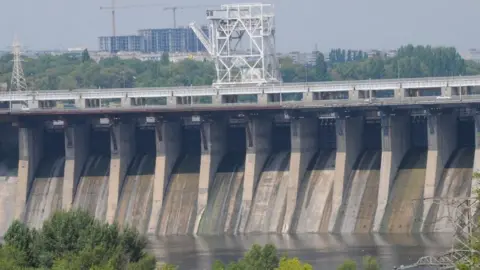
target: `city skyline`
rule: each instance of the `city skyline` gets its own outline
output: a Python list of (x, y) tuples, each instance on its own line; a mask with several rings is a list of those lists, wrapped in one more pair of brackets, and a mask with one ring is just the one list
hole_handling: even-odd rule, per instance
[[(453, 4), (448, 0), (427, 0), (420, 2), (409, 0), (398, 2), (379, 0), (367, 0), (361, 1), (347, 0), (324, 2), (304, 0), (302, 5), (290, 0), (268, 1), (275, 5), (277, 20), (277, 52), (298, 51), (313, 51), (316, 45), (321, 52), (335, 47), (367, 49), (371, 48), (392, 49), (408, 43), (439, 46), (456, 46), (460, 51), (478, 46), (480, 39), (475, 33), (475, 13), (480, 7), (480, 3), (472, 0), (460, 0)], [(63, 49), (75, 47), (84, 47), (96, 51), (99, 36), (111, 35), (111, 16), (109, 11), (98, 8), (110, 5), (110, 1), (87, 0), (75, 2), (68, 2), (60, 0), (46, 0), (41, 2), (29, 0), (10, 1), (5, 6), (6, 10), (22, 10), (22, 12), (9, 12), (0, 17), (0, 23), (4, 26), (0, 32), (0, 50), (8, 49), (15, 33), (23, 45), (32, 50)], [(173, 26), (172, 11), (163, 11), (161, 6), (150, 8), (122, 9), (117, 10), (117, 35), (130, 34), (141, 28), (168, 28)], [(177, 11), (178, 25), (186, 25), (191, 21), (206, 22), (204, 8)], [(204, 5), (217, 5), (233, 2), (251, 2), (249, 1), (228, 1), (210, 0)], [(181, 0), (173, 5), (189, 5), (196, 4), (194, 0)], [(130, 0), (117, 1), (119, 6), (135, 3)], [(155, 3), (155, 1), (141, 1), (134, 4)]]

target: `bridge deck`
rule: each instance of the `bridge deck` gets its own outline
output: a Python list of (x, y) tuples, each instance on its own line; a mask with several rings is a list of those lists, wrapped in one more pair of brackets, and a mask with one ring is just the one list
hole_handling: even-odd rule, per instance
[[(463, 77), (451, 77), (375, 80), (337, 82), (299, 83), (253, 86), (234, 86), (223, 88), (217, 88), (204, 86), (198, 87), (113, 89), (93, 89), (10, 92), (0, 93), (0, 107), (0, 113), (23, 114), (89, 113), (136, 112), (218, 111), (229, 110), (260, 110), (291, 108), (319, 109), (324, 108), (378, 106), (405, 106), (434, 104), (445, 105), (456, 105), (464, 103), (480, 103), (480, 76), (465, 76)], [(286, 101), (282, 100), (285, 94), (297, 93), (295, 101)], [(238, 96), (250, 95), (251, 99), (240, 101)]]

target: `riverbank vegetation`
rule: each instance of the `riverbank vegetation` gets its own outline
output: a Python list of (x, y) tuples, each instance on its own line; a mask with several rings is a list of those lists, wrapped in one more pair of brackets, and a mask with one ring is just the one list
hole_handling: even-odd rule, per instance
[[(266, 246), (253, 245), (250, 250), (245, 253), (244, 257), (234, 262), (230, 262), (226, 264), (220, 261), (216, 261), (212, 267), (212, 270), (313, 270), (314, 268), (309, 264), (301, 261), (295, 257), (289, 257), (286, 255), (279, 256), (276, 247), (270, 244), (264, 245)], [(379, 270), (380, 266), (376, 262), (375, 258), (368, 256), (364, 256), (362, 264), (362, 269), (367, 270)], [(356, 262), (351, 260), (347, 260), (336, 269), (341, 270), (356, 270), (357, 266)], [(178, 268), (173, 265), (165, 265), (160, 269), (165, 270), (175, 270)]]
[(52, 218), (46, 221), (40, 230), (31, 229), (16, 220), (9, 228), (4, 237), (4, 243), (0, 248), (0, 270), (38, 269), (69, 270), (81, 270), (85, 269), (100, 270), (153, 270), (156, 266), (156, 259), (144, 251), (147, 241), (134, 230), (128, 229), (121, 230), (115, 225), (110, 225), (96, 221), (87, 213), (80, 211), (73, 211), (69, 212), (56, 212)]
[[(144, 252), (148, 241), (135, 230), (126, 228), (122, 230), (116, 225), (107, 224), (97, 221), (87, 213), (79, 210), (65, 212), (57, 212), (49, 220), (45, 221), (43, 227), (38, 230), (29, 228), (24, 224), (18, 221), (12, 223), (4, 237), (4, 243), (0, 248), (0, 269), (5, 270), (44, 270), (48, 269), (57, 270), (153, 270), (157, 269), (168, 270), (174, 270), (178, 268), (173, 265), (158, 265), (154, 257)], [(254, 245), (237, 261), (225, 263), (217, 260), (211, 270), (313, 270), (312, 265), (286, 255), (278, 255), (279, 253), (274, 245), (268, 244), (264, 246)], [(363, 269), (370, 270), (380, 269), (373, 257), (365, 257), (363, 263)], [(357, 268), (354, 261), (346, 261), (343, 265), (339, 266), (338, 270), (352, 270)]]
[[(34, 58), (25, 58), (23, 65), (28, 84), (30, 89), (43, 90), (90, 88), (118, 88), (210, 85), (216, 76), (213, 63), (206, 61), (185, 60), (173, 63), (168, 60), (168, 55), (164, 55), (160, 61), (122, 60), (118, 58), (110, 58), (94, 62), (86, 51), (83, 55), (65, 54), (56, 56), (45, 55)], [(465, 61), (453, 47), (439, 47), (406, 45), (398, 49), (396, 55), (391, 57), (379, 53), (368, 56), (365, 52), (359, 51), (335, 49), (330, 52), (327, 59), (322, 53), (317, 53), (315, 61), (307, 65), (295, 63), (290, 57), (279, 58), (281, 76), (284, 82), (302, 82), (394, 78), (472, 75), (480, 74), (480, 64), (472, 61)], [(0, 57), (0, 83), (9, 83), (12, 69), (12, 56), (8, 54)]]

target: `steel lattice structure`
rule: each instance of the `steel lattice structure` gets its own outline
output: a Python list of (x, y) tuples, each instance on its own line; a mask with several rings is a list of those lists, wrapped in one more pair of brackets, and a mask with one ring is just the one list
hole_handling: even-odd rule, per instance
[(222, 5), (220, 10), (207, 10), (207, 17), (209, 21), (209, 38), (204, 34), (195, 23), (189, 24), (212, 57), (216, 66), (217, 79), (214, 85), (249, 84), (256, 84), (275, 83), (280, 81), (275, 45), (275, 16), (273, 10), (273, 5), (267, 4), (256, 3), (254, 4), (236, 4)]
[(478, 212), (480, 205), (479, 200), (475, 197), (466, 197), (464, 198), (430, 198), (424, 200), (431, 200), (433, 204), (446, 208), (448, 214), (438, 219), (447, 218), (452, 226), (453, 232), (453, 240), (451, 250), (447, 253), (436, 256), (428, 256), (422, 257), (414, 264), (397, 268), (400, 269), (411, 269), (421, 267), (427, 267), (437, 269), (456, 269), (456, 263), (463, 263), (467, 265), (474, 265), (473, 257), (480, 255), (480, 252), (476, 250), (472, 247), (472, 243), (480, 243), (478, 219)]
[(12, 43), (13, 64), (13, 68), (12, 72), (10, 90), (13, 91), (23, 91), (27, 90), (27, 84), (22, 66), (21, 50), (21, 46), (17, 39), (15, 37), (13, 44)]

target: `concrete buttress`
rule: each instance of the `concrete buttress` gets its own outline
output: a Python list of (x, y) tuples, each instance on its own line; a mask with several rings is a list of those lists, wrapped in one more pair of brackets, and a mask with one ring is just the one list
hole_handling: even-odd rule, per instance
[[(455, 114), (435, 114), (428, 116), (427, 123), (428, 149), (425, 181), (423, 199), (434, 198), (436, 189), (444, 168), (454, 150), (457, 148), (457, 139), (456, 116)], [(432, 200), (424, 200), (422, 220), (422, 225), (420, 231), (424, 227), (424, 223), (430, 210), (432, 204)]]
[(219, 165), (225, 155), (226, 147), (226, 130), (227, 126), (225, 121), (222, 119), (216, 119), (215, 121), (202, 123), (200, 127), (201, 145), (201, 158), (197, 204), (197, 213), (195, 223), (194, 232), (197, 232), (204, 211), (207, 205), (209, 188), (213, 181)]
[[(473, 171), (472, 169), (473, 174), (475, 174), (480, 173), (480, 115), (474, 115), (474, 122), (475, 128), (474, 126), (475, 134), (475, 149), (473, 167)], [(472, 179), (471, 188), (471, 194), (473, 194), (475, 190), (479, 188), (480, 186), (480, 179), (476, 179), (474, 178)]]
[(290, 168), (290, 175), (287, 192), (285, 216), (283, 224), (282, 233), (289, 233), (295, 209), (296, 208), (297, 196), (300, 183), (305, 174), (305, 172), (310, 161), (317, 151), (317, 144), (318, 126), (317, 119), (301, 118), (303, 119), (293, 119), (291, 122), (291, 145)]
[(256, 185), (258, 181), (262, 170), (266, 162), (271, 151), (271, 143), (272, 123), (271, 119), (258, 118), (248, 119), (246, 130), (246, 138), (247, 150), (245, 160), (245, 168), (243, 190), (242, 201), (238, 231), (240, 233), (244, 233), (248, 219)]
[(35, 176), (34, 174), (43, 155), (43, 128), (30, 126), (28, 127), (19, 127), (19, 153), (18, 176), (18, 183), (16, 187), (15, 206), (15, 219), (23, 220), (24, 212), (26, 204), (28, 193)]
[(409, 116), (388, 116), (388, 115), (381, 118), (381, 134), (382, 150), (379, 187), (378, 194), (377, 207), (372, 232), (379, 232), (390, 194), (391, 187), (395, 178), (400, 165), (405, 155), (410, 147), (410, 133)]
[[(473, 116), (474, 122), (474, 129), (475, 135), (474, 133), (475, 147), (473, 165), (472, 176), (471, 187), (469, 195), (471, 195), (469, 196), (475, 195), (475, 191), (479, 188), (480, 188), (480, 180), (476, 177), (480, 172), (480, 115), (475, 115)], [(476, 214), (476, 209), (472, 209), (472, 215)]]
[(148, 234), (156, 234), (159, 219), (163, 205), (163, 201), (168, 182), (176, 162), (179, 156), (181, 148), (181, 126), (179, 122), (161, 122), (156, 124), (155, 130), (156, 150), (155, 173), (153, 187), (153, 197), (152, 210), (148, 230)]
[(122, 122), (113, 124), (110, 130), (111, 156), (109, 181), (108, 196), (107, 219), (107, 223), (113, 223), (115, 219), (120, 190), (127, 173), (128, 168), (135, 154), (136, 145), (135, 144), (135, 125), (131, 123), (123, 123)]
[(328, 231), (330, 232), (334, 232), (337, 221), (338, 211), (340, 208), (345, 197), (345, 188), (355, 163), (363, 147), (362, 141), (363, 125), (364, 127), (363, 117), (351, 117), (349, 118), (341, 117), (336, 120), (337, 154), (336, 152), (334, 183), (332, 201), (332, 210), (329, 222)]
[(85, 124), (74, 124), (65, 128), (65, 160), (64, 175), (62, 207), (67, 211), (71, 209), (76, 189), (81, 173), (89, 154), (89, 127)]

